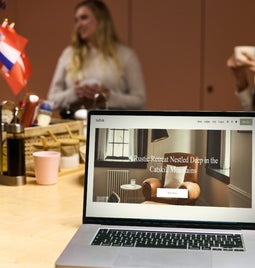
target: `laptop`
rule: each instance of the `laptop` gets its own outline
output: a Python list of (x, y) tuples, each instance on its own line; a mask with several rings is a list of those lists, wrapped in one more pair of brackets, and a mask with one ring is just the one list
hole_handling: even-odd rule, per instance
[(84, 193), (84, 207), (82, 224), (56, 261), (56, 267), (114, 267), (125, 268), (136, 267), (140, 268), (189, 267), (203, 268), (210, 267), (254, 267), (255, 244), (255, 112), (163, 111), (117, 111), (95, 110), (88, 113), (86, 159)]

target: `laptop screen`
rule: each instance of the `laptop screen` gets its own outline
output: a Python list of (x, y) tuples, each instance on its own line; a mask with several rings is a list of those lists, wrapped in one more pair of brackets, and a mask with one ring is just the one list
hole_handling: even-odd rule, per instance
[(90, 111), (88, 119), (87, 144), (85, 177), (84, 222), (97, 221), (140, 223), (148, 222), (153, 223), (200, 223), (254, 225), (255, 221), (255, 135), (254, 128), (255, 124), (254, 113), (250, 112), (200, 112), (148, 111)]

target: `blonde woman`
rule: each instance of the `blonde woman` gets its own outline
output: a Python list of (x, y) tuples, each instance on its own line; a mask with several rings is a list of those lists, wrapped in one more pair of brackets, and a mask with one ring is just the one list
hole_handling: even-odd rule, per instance
[(74, 109), (78, 109), (83, 106), (88, 109), (95, 108), (95, 106), (102, 108), (108, 107), (110, 109), (144, 109), (146, 101), (146, 95), (144, 81), (140, 63), (134, 51), (130, 48), (121, 43), (115, 31), (111, 16), (105, 4), (99, 0), (85, 0), (76, 5), (74, 12), (75, 25), (71, 45), (64, 50), (58, 61), (48, 94), (48, 99), (52, 102), (55, 109), (60, 109), (69, 106)]

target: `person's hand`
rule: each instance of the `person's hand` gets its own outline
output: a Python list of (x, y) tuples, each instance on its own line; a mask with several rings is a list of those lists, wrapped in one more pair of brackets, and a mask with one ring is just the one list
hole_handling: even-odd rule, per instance
[(242, 66), (238, 66), (237, 61), (235, 59), (234, 55), (231, 55), (227, 60), (227, 67), (231, 68), (232, 69), (238, 68), (242, 68)]
[(77, 81), (74, 88), (76, 95), (80, 98), (84, 98), (92, 100), (94, 100), (97, 95), (104, 95), (105, 98), (108, 98), (109, 94), (109, 89), (101, 85), (94, 83), (96, 84), (81, 84), (79, 83), (81, 82)]
[(110, 92), (106, 87), (102, 86), (98, 86), (97, 89), (98, 91), (99, 92), (94, 95), (93, 108), (107, 109), (108, 107), (108, 100)]
[(255, 57), (249, 53), (245, 52), (242, 52), (242, 54), (247, 58), (244, 60), (238, 59), (238, 62), (233, 55), (227, 60), (227, 66), (232, 69), (236, 69), (238, 70), (246, 68), (248, 68), (250, 71), (255, 72)]
[(85, 98), (91, 100), (93, 100), (93, 104), (94, 108), (100, 108), (104, 109), (107, 108), (107, 103), (110, 92), (109, 89), (102, 85), (96, 84), (98, 83), (90, 84), (80, 84), (80, 82), (78, 80), (75, 84), (75, 88), (74, 89), (78, 98)]
[(255, 72), (255, 57), (252, 55), (246, 52), (242, 52), (242, 53), (246, 58), (246, 60), (241, 62), (250, 70), (250, 71)]
[[(248, 85), (248, 81), (246, 71), (247, 67), (249, 68), (246, 61), (241, 63), (243, 63), (243, 65), (238, 64), (234, 57), (234, 55), (232, 55), (227, 61), (227, 67), (229, 67), (231, 69), (234, 76), (236, 80), (236, 84), (239, 92), (245, 89)], [(244, 52), (243, 54), (245, 55)]]
[(96, 93), (98, 93), (95, 87), (95, 85), (92, 85), (82, 84), (78, 81), (76, 81), (74, 89), (76, 94), (79, 98), (86, 98), (92, 100), (93, 100)]

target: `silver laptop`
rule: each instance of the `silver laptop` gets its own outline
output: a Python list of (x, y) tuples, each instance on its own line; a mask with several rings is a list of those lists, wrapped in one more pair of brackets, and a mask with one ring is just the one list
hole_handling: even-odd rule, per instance
[(140, 268), (189, 267), (203, 268), (210, 267), (254, 267), (255, 257), (255, 117), (253, 112), (199, 112), (177, 111), (90, 111), (88, 118), (83, 223), (57, 260), (56, 267), (114, 267), (125, 268), (136, 267)]

